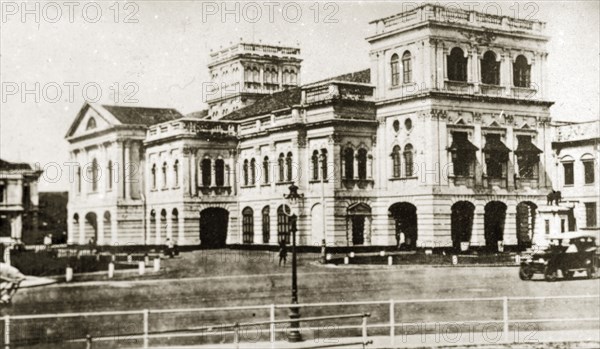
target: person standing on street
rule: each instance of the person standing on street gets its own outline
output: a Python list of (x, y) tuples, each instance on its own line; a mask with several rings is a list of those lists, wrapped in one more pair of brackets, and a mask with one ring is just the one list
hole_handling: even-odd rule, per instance
[(280, 243), (279, 256), (279, 266), (281, 266), (283, 261), (283, 263), (284, 267), (285, 266), (287, 258), (287, 247), (285, 241), (282, 240)]

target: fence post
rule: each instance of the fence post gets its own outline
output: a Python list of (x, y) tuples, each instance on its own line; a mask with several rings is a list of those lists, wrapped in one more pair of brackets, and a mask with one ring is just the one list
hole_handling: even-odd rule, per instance
[(4, 318), (4, 344), (5, 348), (10, 348), (10, 317), (9, 315), (5, 315)]
[(234, 325), (234, 338), (235, 348), (238, 349), (239, 349), (239, 341), (240, 343), (239, 336), (239, 323), (236, 322)]
[(146, 349), (149, 347), (149, 311), (150, 310), (146, 309), (143, 312), (143, 348)]
[(93, 344), (91, 343), (93, 343), (92, 336), (89, 334), (87, 334), (86, 337), (86, 349), (92, 349)]
[(367, 330), (367, 320), (369, 315), (366, 313), (364, 313), (362, 319), (362, 336), (363, 348), (365, 348), (367, 344), (368, 333)]
[(390, 314), (390, 345), (393, 346), (395, 345), (395, 303), (393, 299), (391, 299), (390, 302), (389, 312)]
[(270, 329), (270, 334), (271, 348), (275, 348), (275, 323), (274, 325), (275, 317), (275, 305), (273, 304), (271, 304), (270, 309), (270, 322), (271, 320)]
[(503, 298), (503, 330), (504, 340), (505, 342), (509, 342), (509, 328), (508, 307), (508, 297), (506, 296), (504, 297)]

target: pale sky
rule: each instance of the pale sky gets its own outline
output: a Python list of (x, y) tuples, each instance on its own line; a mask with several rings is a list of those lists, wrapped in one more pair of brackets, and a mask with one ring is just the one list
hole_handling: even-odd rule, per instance
[[(401, 12), (404, 6), (415, 7), (417, 2), (377, 2), (371, 1), (317, 2), (238, 2), (239, 21), (231, 14), (222, 21), (222, 2), (162, 1), (130, 2), (99, 1), (102, 14), (97, 16), (97, 7), (83, 3), (71, 9), (61, 1), (52, 2), (56, 7), (39, 3), (39, 22), (35, 16), (35, 2), (26, 4), (34, 14), (26, 15), (23, 22), (21, 2), (2, 1), (0, 71), (3, 98), (0, 111), (0, 157), (6, 160), (45, 164), (53, 162), (61, 164), (68, 160), (68, 148), (64, 135), (84, 101), (84, 97), (96, 98), (95, 88), (100, 87), (102, 103), (137, 106), (177, 108), (183, 114), (203, 109), (202, 84), (209, 81), (207, 65), (210, 51), (240, 40), (287, 45), (299, 45), (302, 51), (302, 82), (308, 82), (369, 67), (368, 43), (363, 39), (370, 34), (369, 21)], [(598, 1), (485, 2), (466, 1), (452, 3), (464, 9), (473, 8), (495, 14), (497, 3), (503, 15), (517, 16), (547, 22), (548, 47), (548, 98), (556, 103), (550, 110), (555, 120), (581, 121), (599, 119), (599, 101), (600, 7)], [(47, 173), (40, 183), (40, 190), (66, 190), (68, 186), (66, 175), (55, 181), (56, 173)], [(40, 101), (35, 102), (35, 93), (22, 94), (23, 88), (34, 90), (37, 82), (40, 89)], [(138, 102), (124, 103), (129, 92)], [(16, 86), (20, 89), (15, 95), (7, 93)], [(236, 3), (232, 2), (227, 5), (234, 14)], [(261, 10), (263, 16), (257, 17), (256, 7)], [(116, 85), (120, 91), (115, 99)], [(82, 88), (87, 83), (87, 94)]]

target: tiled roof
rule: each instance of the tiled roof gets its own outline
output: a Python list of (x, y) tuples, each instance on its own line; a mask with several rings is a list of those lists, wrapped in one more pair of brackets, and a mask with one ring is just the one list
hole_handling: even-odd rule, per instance
[[(283, 109), (301, 103), (301, 87), (297, 87), (285, 90), (263, 97), (251, 105), (225, 115), (221, 120), (242, 120), (246, 118), (268, 114), (275, 110)], [(345, 74), (322, 80), (307, 85), (307, 86), (334, 81), (341, 81), (359, 83), (370, 83), (370, 69), (367, 69), (359, 71)]]
[(370, 77), (370, 69), (366, 69), (360, 71), (344, 74), (307, 84), (309, 85), (313, 85), (331, 81), (339, 81), (359, 83), (367, 83), (367, 84), (371, 82)]
[(189, 113), (184, 116), (187, 118), (192, 118), (205, 119), (208, 115), (208, 110), (202, 110), (190, 113)]
[(225, 115), (221, 120), (241, 120), (250, 117), (268, 114), (276, 110), (287, 108), (300, 103), (301, 101), (301, 88), (296, 87), (294, 88), (288, 89), (263, 97), (252, 104), (248, 106)]
[(103, 105), (102, 107), (104, 108), (117, 118), (121, 123), (129, 125), (139, 125), (148, 126), (172, 120), (183, 117), (184, 116), (174, 109), (150, 108), (117, 106), (109, 105)]
[(32, 170), (32, 166), (26, 163), (18, 163), (10, 162), (0, 159), (0, 170), (9, 170), (7, 171), (16, 170)]

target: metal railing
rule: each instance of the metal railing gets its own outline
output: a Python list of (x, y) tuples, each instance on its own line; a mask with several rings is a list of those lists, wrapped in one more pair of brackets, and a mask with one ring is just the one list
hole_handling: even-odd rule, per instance
[[(0, 321), (4, 321), (4, 348), (12, 348), (25, 345), (23, 341), (11, 342), (11, 333), (12, 323), (25, 320), (30, 322), (52, 319), (56, 321), (67, 318), (78, 318), (141, 316), (142, 331), (125, 334), (116, 334), (99, 336), (83, 335), (77, 338), (66, 338), (54, 340), (56, 342), (87, 342), (90, 347), (92, 342), (109, 341), (116, 341), (120, 338), (141, 339), (144, 348), (148, 348), (151, 339), (158, 339), (192, 337), (203, 337), (227, 334), (233, 336), (236, 347), (240, 342), (240, 332), (241, 328), (264, 326), (268, 325), (269, 340), (273, 349), (275, 346), (277, 333), (286, 332), (287, 328), (277, 328), (277, 324), (287, 324), (297, 321), (301, 323), (309, 323), (327, 320), (341, 320), (361, 317), (364, 321), (359, 325), (339, 325), (336, 329), (355, 330), (361, 329), (363, 339), (352, 344), (366, 346), (373, 343), (368, 340), (369, 329), (389, 330), (389, 344), (395, 346), (397, 335), (406, 335), (406, 326), (412, 322), (410, 320), (397, 321), (397, 315), (412, 315), (414, 313), (397, 311), (398, 306), (428, 305), (439, 310), (440, 304), (449, 305), (456, 303), (489, 303), (501, 307), (501, 317), (494, 318), (445, 321), (413, 321), (425, 326), (451, 324), (496, 324), (501, 327), (502, 342), (510, 342), (510, 326), (522, 323), (557, 323), (580, 322), (600, 322), (600, 318), (595, 312), (592, 316), (566, 317), (537, 317), (509, 318), (509, 304), (519, 302), (556, 300), (563, 303), (567, 300), (586, 300), (593, 299), (600, 300), (600, 295), (561, 295), (559, 296), (534, 296), (432, 299), (419, 299), (376, 301), (339, 302), (317, 303), (254, 305), (248, 306), (165, 309), (76, 313), (68, 313), (4, 316)], [(235, 323), (231, 324), (170, 329), (154, 331), (150, 331), (150, 315), (194, 313), (202, 314), (223, 312), (230, 315), (236, 312), (251, 311), (267, 310), (269, 314), (269, 321)], [(389, 310), (378, 313), (369, 312), (342, 314), (327, 316), (313, 316), (297, 319), (276, 319), (276, 310), (293, 308), (321, 310), (330, 307), (340, 308), (345, 307), (357, 308), (362, 307), (376, 308), (383, 307)], [(387, 321), (368, 324), (366, 320), (374, 314), (380, 319), (388, 318)], [(301, 327), (301, 331), (318, 331), (320, 327)], [(314, 347), (335, 347), (339, 345), (334, 344)], [(598, 309), (598, 307), (590, 307), (587, 301), (584, 305), (591, 309)], [(340, 346), (350, 345), (350, 342), (339, 343)], [(396, 331), (400, 327), (402, 334)]]

